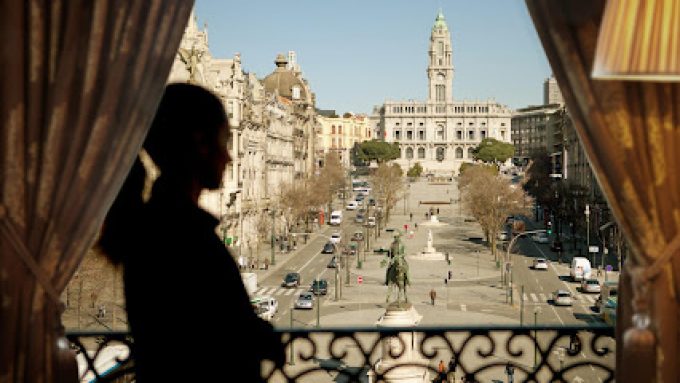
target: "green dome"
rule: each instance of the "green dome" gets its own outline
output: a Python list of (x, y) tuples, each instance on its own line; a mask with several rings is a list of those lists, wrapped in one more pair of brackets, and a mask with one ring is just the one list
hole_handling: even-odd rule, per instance
[(432, 28), (433, 31), (437, 29), (441, 29), (448, 32), (448, 28), (442, 11), (441, 8), (438, 12), (435, 22)]

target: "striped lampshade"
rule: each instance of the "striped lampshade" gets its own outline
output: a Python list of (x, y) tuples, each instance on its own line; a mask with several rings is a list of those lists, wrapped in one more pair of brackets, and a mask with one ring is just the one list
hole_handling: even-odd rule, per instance
[(592, 77), (598, 79), (607, 79), (664, 82), (680, 82), (680, 1), (674, 0), (607, 0), (597, 42)]

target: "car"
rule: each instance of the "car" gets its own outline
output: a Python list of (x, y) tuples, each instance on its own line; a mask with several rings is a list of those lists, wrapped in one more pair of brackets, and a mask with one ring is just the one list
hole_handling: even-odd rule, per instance
[(376, 200), (373, 198), (369, 198), (368, 205), (371, 206), (376, 206)]
[(335, 256), (333, 256), (327, 265), (327, 268), (337, 268), (337, 257)]
[(355, 201), (351, 201), (346, 205), (346, 209), (349, 210), (356, 210), (357, 206), (358, 208), (358, 203)]
[(600, 293), (601, 291), (601, 287), (599, 281), (596, 279), (585, 279), (581, 281), (581, 292), (586, 293)]
[(552, 300), (554, 305), (567, 306), (572, 306), (573, 302), (573, 300), (570, 292), (565, 290), (557, 290), (552, 293)]
[(544, 258), (535, 258), (533, 261), (532, 268), (535, 270), (548, 270), (548, 263), (546, 259)]
[(341, 234), (338, 232), (336, 232), (332, 234), (330, 238), (330, 243), (335, 244), (336, 244), (340, 243), (341, 239)]
[(297, 309), (312, 309), (314, 304), (314, 296), (312, 293), (308, 292), (302, 292), (298, 297), (295, 302), (294, 307)]
[(560, 240), (556, 240), (552, 242), (550, 249), (554, 252), (559, 252), (563, 251), (563, 245), (561, 241)]
[(327, 242), (324, 246), (322, 250), (322, 253), (325, 254), (331, 254), (335, 253), (336, 248), (335, 244), (331, 242)]
[(301, 280), (300, 274), (296, 272), (290, 272), (285, 275), (282, 285), (284, 287), (299, 287)]
[(251, 303), (255, 309), (258, 316), (264, 320), (271, 321), (273, 317), (278, 310), (278, 301), (274, 298), (270, 296), (259, 296), (252, 299)]
[(366, 197), (362, 194), (358, 194), (355, 198), (355, 201), (363, 201), (365, 198)]
[(570, 276), (573, 281), (580, 281), (584, 279), (590, 279), (592, 270), (590, 262), (587, 258), (583, 257), (573, 257), (572, 260), (570, 270)]
[(549, 243), (549, 238), (547, 234), (542, 232), (540, 232), (531, 236), (532, 240), (535, 242), (545, 244)]
[(364, 223), (364, 221), (365, 219), (363, 214), (357, 214), (355, 217), (355, 223)]
[(365, 226), (372, 227), (376, 226), (376, 218), (373, 216), (369, 216), (365, 224)]
[(328, 281), (325, 279), (315, 279), (311, 285), (309, 291), (311, 292), (315, 295), (325, 295), (327, 294), (328, 286)]
[(364, 233), (360, 231), (355, 231), (357, 232), (354, 232), (351, 238), (352, 241), (355, 241), (360, 242), (364, 240)]
[(510, 236), (506, 231), (502, 231), (498, 233), (497, 238), (498, 240), (502, 241), (506, 241), (510, 240)]

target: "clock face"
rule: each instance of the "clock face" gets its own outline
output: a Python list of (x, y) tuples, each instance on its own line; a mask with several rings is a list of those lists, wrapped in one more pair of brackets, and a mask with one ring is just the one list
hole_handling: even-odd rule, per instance
[(445, 77), (442, 73), (438, 73), (437, 76), (437, 80), (439, 81), (443, 81)]

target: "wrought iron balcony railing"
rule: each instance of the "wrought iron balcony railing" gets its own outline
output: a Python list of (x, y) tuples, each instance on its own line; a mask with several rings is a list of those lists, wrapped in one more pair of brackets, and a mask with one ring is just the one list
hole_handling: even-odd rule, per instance
[[(533, 327), (501, 326), (474, 327), (358, 328), (335, 328), (282, 330), (287, 354), (287, 364), (277, 369), (272, 364), (263, 366), (265, 379), (271, 382), (325, 381), (376, 382), (390, 381), (403, 376), (421, 377), (426, 381), (437, 381), (437, 367), (440, 360), (447, 364), (451, 361), (455, 366), (448, 378), (468, 382), (614, 382), (615, 345), (612, 326), (541, 326)], [(66, 335), (78, 353), (81, 381), (126, 382), (134, 380), (134, 357), (128, 352), (133, 340), (127, 332), (71, 332)]]

